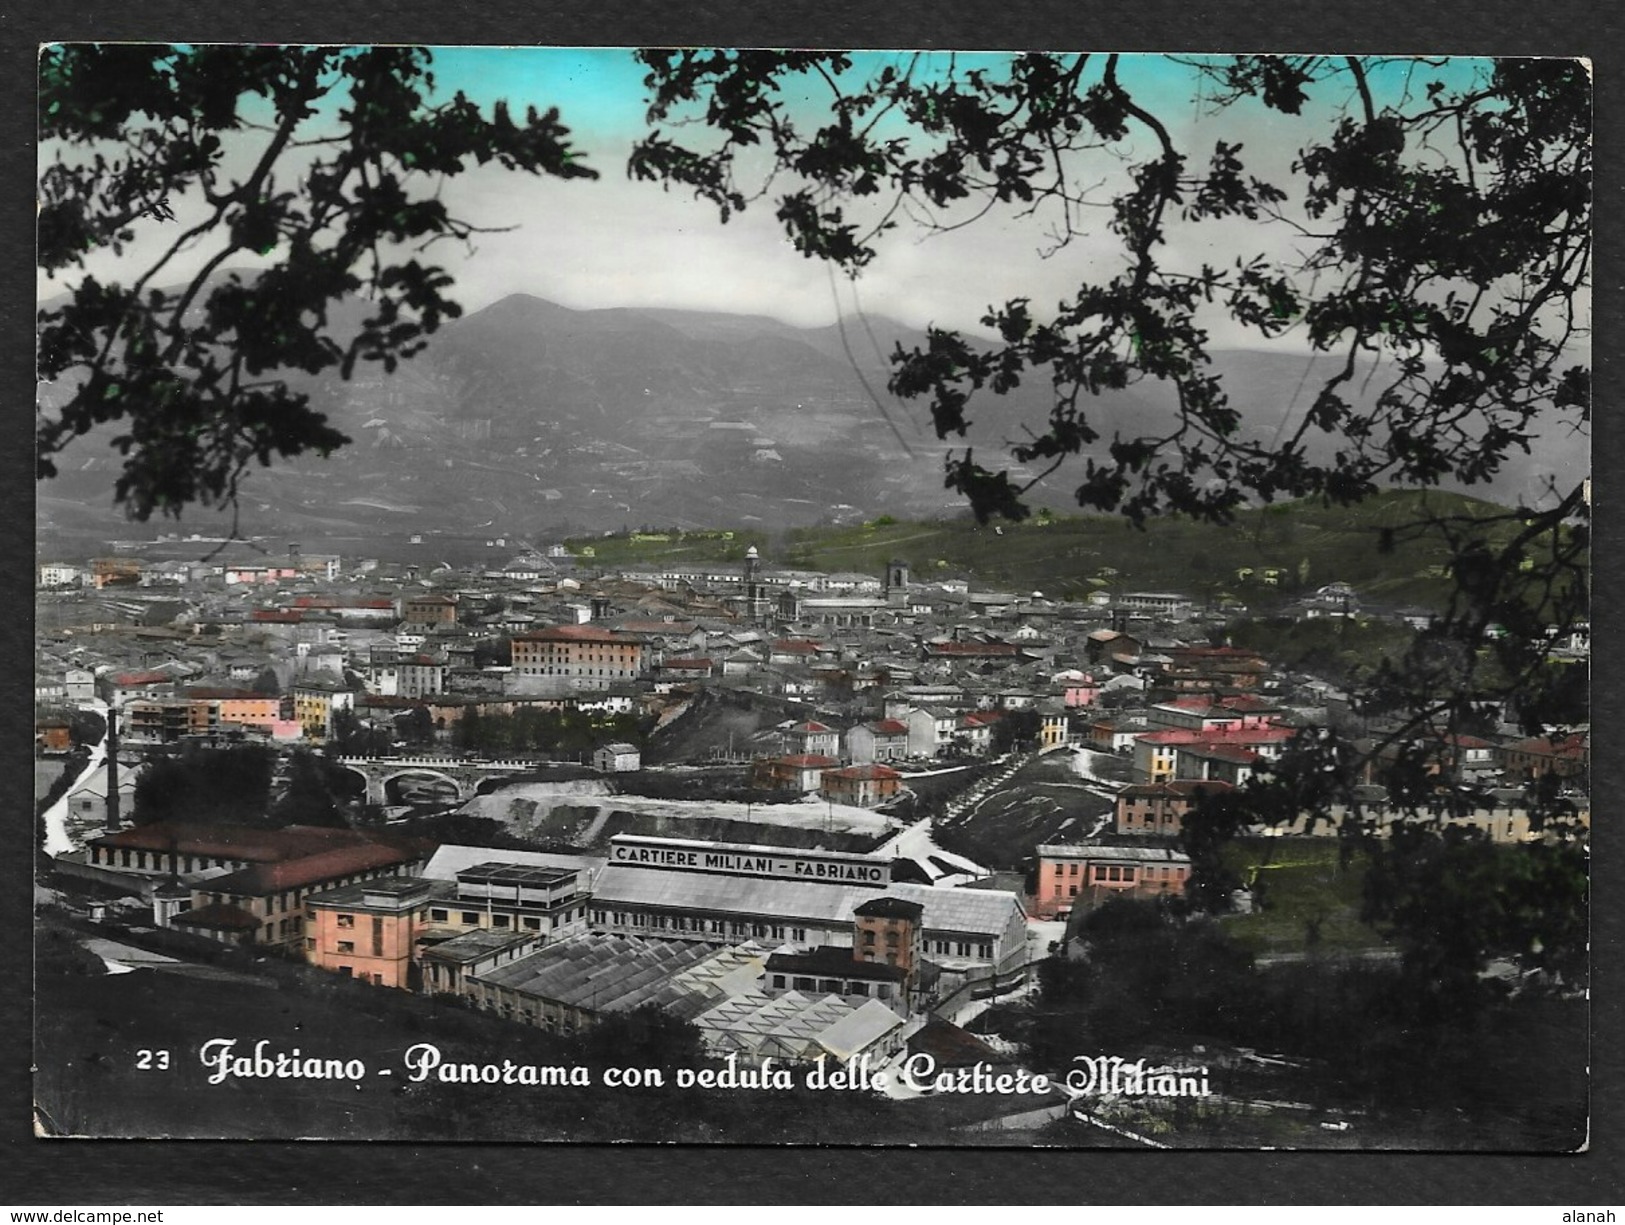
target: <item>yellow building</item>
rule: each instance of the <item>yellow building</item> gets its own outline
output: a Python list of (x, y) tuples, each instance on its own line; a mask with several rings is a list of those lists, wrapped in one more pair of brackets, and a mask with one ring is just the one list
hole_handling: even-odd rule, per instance
[(319, 679), (296, 683), (293, 690), (295, 719), (308, 740), (324, 741), (331, 735), (334, 711), (341, 709), (353, 709), (353, 694), (337, 682)]

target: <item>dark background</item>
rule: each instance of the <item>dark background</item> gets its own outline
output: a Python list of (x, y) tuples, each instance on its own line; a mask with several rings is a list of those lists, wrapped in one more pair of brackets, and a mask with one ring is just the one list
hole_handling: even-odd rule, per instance
[(0, 657), (9, 660), (0, 730), (7, 768), (0, 782), (0, 1203), (20, 1207), (194, 1204), (760, 1203), (1346, 1203), (1599, 1205), (1620, 1202), (1625, 1149), (1620, 1101), (1620, 842), (1611, 804), (1621, 775), (1610, 734), (1594, 738), (1593, 1109), (1590, 1151), (1577, 1155), (1484, 1157), (1436, 1154), (1092, 1153), (999, 1149), (935, 1151), (541, 1146), (38, 1141), (30, 1134), (28, 1073), (32, 1022), (30, 957), (31, 667), (32, 477), (25, 412), (32, 400), (33, 122), (37, 44), (42, 41), (133, 40), (609, 45), (699, 45), (1582, 55), (1594, 59), (1597, 76), (1596, 444), (1595, 723), (1606, 730), (1625, 726), (1617, 691), (1622, 570), (1611, 543), (1620, 535), (1612, 466), (1622, 458), (1609, 407), (1620, 386), (1620, 206), (1621, 8), (1610, 0), (1368, 0), (1327, 5), (1145, 0), (1108, 6), (1077, 0), (994, 3), (899, 0), (880, 5), (793, 2), (596, 4), (589, 0), (489, 0), (469, 8), (434, 0), (351, 3), (345, 0), (190, 5), (172, 0), (59, 2), (0, 11), (0, 245), (1, 372), (9, 425), (0, 439), (0, 506), (5, 513), (4, 569), (12, 594), (0, 608)]

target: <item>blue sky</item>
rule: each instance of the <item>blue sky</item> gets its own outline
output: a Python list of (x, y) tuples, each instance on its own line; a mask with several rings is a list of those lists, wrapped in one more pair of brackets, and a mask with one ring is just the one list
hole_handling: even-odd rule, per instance
[[(492, 183), (477, 192), (489, 224), (520, 224), (515, 234), (481, 240), (481, 256), (462, 273), (473, 304), (516, 291), (535, 292), (577, 307), (643, 302), (770, 314), (798, 323), (818, 325), (858, 306), (919, 326), (929, 322), (971, 326), (990, 304), (1021, 293), (1043, 306), (1075, 288), (1085, 270), (1098, 270), (1117, 255), (1116, 241), (1099, 228), (1053, 257), (1044, 257), (1044, 225), (997, 213), (951, 236), (899, 233), (855, 284), (842, 279), (833, 294), (827, 269), (796, 254), (784, 239), (766, 200), (721, 227), (712, 208), (649, 184), (628, 184), (623, 168), (631, 142), (645, 131), (646, 92), (641, 68), (626, 49), (442, 48), (435, 51), (434, 72), (443, 91), (463, 90), (482, 105), (504, 97), (512, 105), (557, 106), (590, 164), (604, 177), (596, 184)], [(1165, 55), (1123, 56), (1119, 73), (1122, 83), (1165, 117), (1199, 157), (1212, 147), (1192, 69)], [(1329, 112), (1351, 102), (1352, 90), (1321, 90), (1311, 116), (1295, 121), (1248, 103), (1226, 116), (1226, 138), (1245, 133), (1249, 157), (1267, 170), (1283, 170), (1314, 129), (1323, 130)], [(1231, 241), (1257, 242), (1256, 226), (1210, 227), (1192, 258), (1208, 259)], [(827, 93), (811, 77), (795, 108), (810, 125), (818, 122)], [(907, 56), (902, 52), (857, 53), (850, 75), (857, 79)], [(956, 59), (961, 68), (980, 60), (997, 72), (1006, 56), (961, 52)], [(1453, 84), (1464, 80), (1481, 62), (1456, 60), (1446, 70)], [(1406, 66), (1381, 70), (1381, 83), (1402, 89)], [(1124, 151), (1130, 158), (1149, 154), (1149, 138), (1142, 133)]]
[[(516, 105), (558, 106), (575, 131), (592, 143), (619, 146), (612, 151), (620, 156), (626, 143), (643, 132), (646, 100), (643, 69), (626, 48), (485, 47), (444, 47), (433, 49), (435, 75), (443, 93), (460, 90), (484, 106), (503, 98)], [(1199, 58), (1127, 53), (1120, 58), (1119, 79), (1135, 96), (1158, 108), (1194, 109), (1193, 74), (1185, 60)], [(1455, 86), (1466, 85), (1474, 71), (1487, 68), (1488, 60), (1458, 56), (1441, 67), (1394, 59), (1374, 64), (1369, 72), (1379, 103), (1386, 94), (1399, 95), (1413, 72)], [(856, 52), (847, 79), (861, 80), (886, 64), (900, 65), (912, 57), (905, 51)], [(1010, 59), (1005, 53), (957, 52), (956, 61), (961, 68), (983, 65), (995, 71)], [(915, 73), (925, 77), (946, 67), (950, 52), (924, 54)], [(823, 97), (817, 83), (808, 81), (808, 98)], [(1323, 103), (1335, 93), (1321, 90), (1317, 101)], [(1255, 117), (1264, 117), (1263, 107), (1250, 107)]]
[(512, 105), (558, 106), (565, 121), (582, 141), (601, 147), (612, 143), (620, 147), (603, 151), (624, 161), (624, 146), (644, 129), (645, 93), (643, 82), (644, 72), (627, 49), (460, 47), (435, 49), (432, 70), (442, 92), (462, 91), (483, 107), (504, 98)]
[[(837, 309), (890, 315), (912, 325), (972, 326), (990, 304), (1025, 295), (1043, 312), (1090, 275), (1110, 271), (1122, 259), (1117, 239), (1104, 230), (1105, 210), (1084, 214), (1088, 232), (1057, 253), (1044, 255), (1046, 223), (996, 212), (955, 233), (930, 235), (910, 226), (885, 241), (878, 257), (854, 285), (791, 249), (764, 199), (723, 227), (712, 206), (627, 178), (624, 166), (633, 141), (646, 130), (644, 72), (626, 48), (435, 48), (432, 70), (444, 95), (460, 90), (485, 108), (502, 98), (520, 115), (526, 105), (557, 106), (579, 149), (602, 177), (595, 182), (532, 179), (489, 167), (450, 180), (443, 193), (458, 215), (494, 231), (478, 237), (470, 251), (436, 247), (437, 256), (458, 280), (458, 297), (470, 311), (514, 292), (534, 293), (576, 308), (647, 304), (767, 314), (806, 326), (831, 322)], [(1196, 161), (1204, 159), (1215, 138), (1243, 139), (1249, 163), (1268, 173), (1283, 173), (1304, 143), (1325, 133), (1328, 117), (1353, 99), (1347, 82), (1319, 93), (1309, 115), (1294, 120), (1246, 103), (1212, 126), (1189, 68), (1164, 55), (1123, 56), (1121, 82), (1165, 118)], [(1227, 262), (1243, 249), (1278, 240), (1250, 223), (1170, 230), (1170, 256), (1186, 263)], [(1101, 167), (1103, 193), (1120, 183), (1124, 166), (1152, 155), (1150, 137), (1141, 131)], [(827, 93), (809, 77), (808, 94), (795, 105), (810, 127), (818, 122)], [(852, 74), (859, 78), (906, 52), (858, 53)], [(1395, 65), (1379, 71), (1377, 90), (1404, 88), (1407, 65)], [(1455, 60), (1443, 72), (1452, 85), (1464, 82), (1483, 61)], [(961, 52), (959, 66), (981, 59), (995, 72), (1006, 57)]]

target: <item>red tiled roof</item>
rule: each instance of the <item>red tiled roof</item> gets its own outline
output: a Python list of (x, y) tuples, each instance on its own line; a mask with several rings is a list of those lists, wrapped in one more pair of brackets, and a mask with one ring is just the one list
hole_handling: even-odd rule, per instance
[(1223, 744), (1275, 743), (1289, 739), (1296, 734), (1295, 729), (1271, 725), (1260, 727), (1246, 727), (1208, 730), (1178, 729), (1143, 733), (1136, 739), (1153, 744), (1217, 746)]
[(1504, 746), (1503, 752), (1519, 753), (1527, 755), (1580, 758), (1587, 754), (1589, 745), (1585, 737), (1574, 735), (1555, 741), (1548, 737), (1537, 737)]
[(665, 670), (712, 670), (715, 666), (714, 661), (708, 658), (684, 658), (682, 659), (668, 659), (661, 665)]
[(289, 889), (300, 888), (372, 869), (407, 864), (420, 857), (421, 853), (379, 843), (365, 843), (360, 845), (340, 847), (313, 855), (272, 863), (260, 863), (208, 882), (207, 891), (258, 896)]
[(883, 719), (865, 725), (874, 733), (880, 735), (892, 735), (907, 734), (908, 726), (905, 722), (894, 719)]
[(815, 654), (819, 649), (819, 643), (810, 640), (798, 639), (782, 639), (772, 642), (772, 650), (780, 653), (803, 654)]
[(1120, 798), (1156, 798), (1163, 797), (1187, 799), (1193, 798), (1198, 792), (1217, 793), (1233, 790), (1232, 783), (1220, 780), (1190, 779), (1175, 779), (1156, 783), (1133, 784), (1124, 788), (1118, 793)]
[(1211, 699), (1205, 696), (1192, 696), (1173, 699), (1159, 705), (1195, 712), (1208, 711), (1213, 705)]
[(878, 764), (865, 764), (824, 771), (825, 780), (833, 778), (851, 781), (871, 781), (894, 780), (902, 777), (898, 771)]
[(562, 625), (515, 635), (513, 641), (553, 641), (637, 645), (641, 645), (639, 639), (589, 625)]
[(379, 610), (393, 610), (395, 602), (386, 598), (366, 598), (338, 597), (322, 595), (301, 595), (295, 597), (292, 602), (293, 607), (303, 609), (342, 609), (340, 608)]
[(1268, 710), (1273, 708), (1275, 704), (1269, 700), (1250, 694), (1237, 694), (1218, 698), (1218, 705), (1227, 710), (1239, 712)]
[(212, 858), (273, 862), (298, 858), (368, 841), (366, 836), (352, 830), (334, 827), (290, 826), (278, 829), (261, 829), (243, 826), (164, 821), (123, 830), (94, 839), (95, 844), (118, 849), (159, 851)]
[(831, 733), (834, 729), (817, 721), (810, 720), (797, 724), (788, 730), (792, 733), (798, 733), (811, 735)]
[(271, 623), (294, 624), (302, 622), (303, 618), (303, 610), (291, 609), (256, 609), (251, 611), (251, 620), (260, 623)]
[(1183, 751), (1188, 755), (1201, 758), (1231, 762), (1237, 764), (1252, 764), (1260, 759), (1260, 754), (1245, 747), (1203, 744), (1188, 747)]
[(112, 678), (112, 683), (116, 686), (136, 686), (171, 682), (174, 678), (168, 673), (153, 671), (141, 671), (119, 674)]

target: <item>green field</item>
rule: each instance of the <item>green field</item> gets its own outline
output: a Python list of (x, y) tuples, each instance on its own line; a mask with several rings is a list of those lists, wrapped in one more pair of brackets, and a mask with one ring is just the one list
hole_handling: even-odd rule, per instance
[[(619, 535), (568, 542), (580, 565), (603, 568), (659, 562), (741, 561), (748, 547), (757, 547), (766, 566), (879, 573), (893, 557), (908, 561), (916, 583), (952, 575), (970, 577), (980, 585), (1042, 591), (1053, 598), (1082, 599), (1094, 591), (1170, 589), (1214, 599), (1227, 596), (1259, 608), (1337, 580), (1350, 584), (1367, 600), (1396, 604), (1438, 605), (1445, 597), (1447, 550), (1440, 539), (1400, 543), (1390, 554), (1379, 551), (1380, 532), (1413, 522), (1426, 513), (1487, 518), (1503, 509), (1466, 496), (1429, 491), (1385, 493), (1354, 507), (1329, 507), (1310, 502), (1287, 503), (1245, 512), (1226, 528), (1174, 518), (1151, 521), (1142, 532), (1115, 516), (1054, 516), (980, 527), (968, 518), (930, 522), (897, 522), (886, 517), (855, 526), (794, 529), (778, 534), (746, 531), (701, 534), (659, 533), (665, 540)], [(1511, 536), (1513, 524), (1497, 524), (1490, 532), (1491, 541)], [(1264, 580), (1265, 570), (1276, 571), (1273, 584)]]
[(1243, 839), (1226, 848), (1226, 863), (1260, 892), (1262, 907), (1251, 914), (1227, 916), (1223, 921), (1227, 935), (1254, 954), (1309, 952), (1311, 924), (1318, 928), (1318, 941), (1311, 947), (1328, 953), (1376, 950), (1388, 947), (1379, 933), (1359, 920), (1364, 865), (1357, 860), (1344, 867), (1339, 861), (1339, 842), (1330, 838)]

